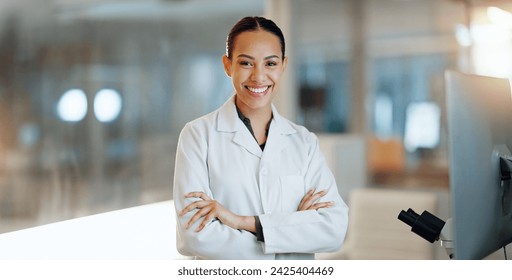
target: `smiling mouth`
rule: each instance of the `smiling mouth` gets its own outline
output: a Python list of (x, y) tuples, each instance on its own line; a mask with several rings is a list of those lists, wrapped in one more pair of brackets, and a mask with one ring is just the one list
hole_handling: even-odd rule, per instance
[(271, 86), (258, 87), (254, 87), (246, 86), (244, 87), (246, 88), (253, 93), (260, 94), (264, 93), (269, 89), (270, 89)]

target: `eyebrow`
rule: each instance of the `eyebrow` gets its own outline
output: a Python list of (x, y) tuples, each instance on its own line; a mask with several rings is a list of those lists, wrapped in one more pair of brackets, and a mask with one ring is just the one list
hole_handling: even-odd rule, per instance
[[(243, 57), (253, 60), (254, 60), (256, 59), (252, 56), (244, 54), (240, 54), (240, 55), (237, 56), (239, 57)], [(266, 60), (275, 58), (279, 59), (279, 56), (275, 55), (270, 55), (272, 56), (268, 56), (263, 59)]]

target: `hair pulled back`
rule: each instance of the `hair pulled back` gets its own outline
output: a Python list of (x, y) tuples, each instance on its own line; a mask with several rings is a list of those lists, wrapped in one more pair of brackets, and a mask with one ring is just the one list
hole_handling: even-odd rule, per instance
[(282, 58), (283, 60), (285, 56), (285, 41), (284, 36), (280, 28), (271, 20), (267, 19), (263, 17), (255, 16), (250, 17), (245, 17), (239, 20), (231, 29), (227, 37), (226, 44), (226, 55), (230, 60), (232, 57), (232, 52), (234, 48), (234, 43), (237, 36), (242, 33), (248, 31), (256, 31), (261, 30), (269, 32), (275, 35), (279, 38), (281, 44)]

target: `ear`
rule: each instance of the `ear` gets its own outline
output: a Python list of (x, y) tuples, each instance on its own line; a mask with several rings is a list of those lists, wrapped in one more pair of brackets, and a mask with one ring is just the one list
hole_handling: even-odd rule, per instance
[(286, 55), (283, 60), (283, 65), (282, 69), (283, 67), (283, 73), (286, 69), (288, 58)]
[(225, 55), (223, 55), (222, 60), (225, 72), (228, 77), (231, 77), (231, 71), (232, 61)]

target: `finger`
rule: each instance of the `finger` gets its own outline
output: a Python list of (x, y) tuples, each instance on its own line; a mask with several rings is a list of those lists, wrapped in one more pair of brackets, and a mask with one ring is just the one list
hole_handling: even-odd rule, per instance
[(197, 202), (196, 202), (189, 204), (180, 211), (179, 214), (180, 217), (193, 210), (197, 208)]
[(308, 209), (321, 198), (321, 197), (326, 194), (319, 192), (306, 199), (303, 204), (301, 210), (306, 210)]
[[(189, 221), (193, 219), (194, 219), (193, 222), (197, 221), (200, 217), (206, 215), (205, 213), (207, 213), (210, 211), (211, 207), (207, 207), (211, 204), (210, 203), (205, 201), (198, 201), (191, 204), (184, 209), (180, 211), (180, 217), (184, 216), (187, 213), (193, 210), (199, 209), (198, 210), (192, 217)], [(197, 217), (195, 216), (198, 215)]]
[(304, 196), (301, 200), (299, 204), (299, 207), (297, 208), (301, 209), (303, 206), (314, 193), (316, 189), (314, 187), (310, 189)]
[(328, 208), (334, 206), (335, 203), (332, 201), (328, 201), (330, 202), (322, 202), (313, 204), (312, 206), (307, 209), (309, 210), (317, 210), (323, 208)]
[(207, 207), (202, 208), (193, 215), (189, 220), (185, 226), (187, 230), (191, 225), (198, 221), (201, 217), (205, 216), (211, 211), (211, 207), (205, 206)]
[(211, 215), (211, 213), (208, 215), (206, 215), (200, 225), (197, 227), (195, 231), (198, 232), (200, 232), (214, 217), (214, 215)]
[(302, 206), (302, 209), (307, 209), (322, 197), (326, 194), (326, 191), (322, 190), (312, 195), (305, 200)]
[(189, 204), (184, 208), (180, 211), (179, 215), (180, 217), (193, 210), (202, 208), (209, 204), (209, 202), (207, 201), (202, 200), (200, 201), (193, 202)]
[(324, 190), (317, 192), (311, 196), (308, 200), (308, 202), (310, 202), (312, 204), (319, 200), (321, 197), (325, 196), (327, 192)]
[(204, 200), (212, 200), (203, 192), (190, 192), (185, 195), (186, 198), (192, 198), (190, 197), (200, 198)]

